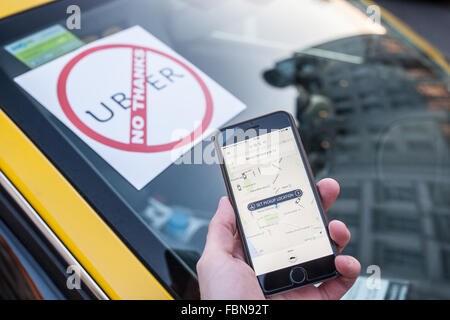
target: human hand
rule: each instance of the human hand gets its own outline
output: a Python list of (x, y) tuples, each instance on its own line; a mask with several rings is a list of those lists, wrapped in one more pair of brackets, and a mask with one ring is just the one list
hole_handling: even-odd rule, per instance
[[(210, 222), (205, 248), (201, 257), (197, 264), (197, 271), (201, 295), (201, 299), (234, 299), (239, 300), (266, 299), (263, 293), (253, 269), (247, 264), (239, 235), (236, 229), (236, 218), (232, 207), (227, 197), (223, 197), (220, 201), (217, 212)], [(338, 277), (323, 283), (317, 287), (311, 285), (307, 286), (269, 297), (271, 299), (340, 299), (352, 286), (360, 272), (361, 267), (359, 262), (354, 257), (343, 255), (338, 255), (335, 260), (336, 269), (340, 272)], [(334, 203), (339, 193), (339, 185), (335, 180), (328, 178), (320, 181), (317, 185), (325, 212)], [(350, 233), (344, 223), (335, 219), (328, 224), (331, 238), (336, 244), (338, 250), (340, 253), (350, 240)]]

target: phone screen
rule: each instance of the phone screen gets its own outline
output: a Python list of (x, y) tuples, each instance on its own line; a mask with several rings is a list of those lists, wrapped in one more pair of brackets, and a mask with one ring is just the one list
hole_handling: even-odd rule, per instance
[(257, 276), (333, 254), (333, 252), (306, 169), (297, 144), (292, 127), (288, 127), (261, 134), (232, 144), (228, 144), (221, 147), (224, 161), (244, 234), (246, 244)]

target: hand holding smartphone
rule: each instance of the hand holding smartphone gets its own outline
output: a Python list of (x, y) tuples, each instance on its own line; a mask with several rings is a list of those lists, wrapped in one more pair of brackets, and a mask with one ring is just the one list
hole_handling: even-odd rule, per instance
[(230, 201), (236, 214), (236, 222), (248, 264), (253, 268), (264, 295), (271, 295), (317, 282), (321, 282), (338, 276), (334, 261), (337, 251), (328, 231), (327, 223), (311, 171), (294, 121), (291, 115), (285, 112), (279, 111), (221, 129), (214, 139)]

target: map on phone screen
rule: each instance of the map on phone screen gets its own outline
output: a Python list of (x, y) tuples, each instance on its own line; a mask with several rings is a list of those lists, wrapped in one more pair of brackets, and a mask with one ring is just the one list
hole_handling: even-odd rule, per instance
[(244, 231), (247, 245), (256, 274), (258, 275), (273, 271), (333, 254), (313, 191), (291, 127), (287, 127), (222, 147), (222, 151), (240, 218)]

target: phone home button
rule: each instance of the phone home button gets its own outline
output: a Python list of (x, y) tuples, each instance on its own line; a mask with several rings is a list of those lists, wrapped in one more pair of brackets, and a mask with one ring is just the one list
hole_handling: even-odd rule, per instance
[(306, 276), (306, 271), (301, 267), (295, 267), (291, 269), (290, 274), (290, 278), (292, 282), (297, 284), (301, 283), (305, 280)]

